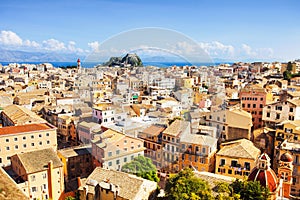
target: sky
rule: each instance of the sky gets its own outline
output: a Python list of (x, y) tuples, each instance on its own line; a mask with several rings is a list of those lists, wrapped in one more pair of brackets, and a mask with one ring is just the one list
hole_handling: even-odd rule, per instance
[(0, 48), (4, 49), (28, 51), (73, 53), (87, 55), (99, 48), (110, 39), (127, 31), (149, 27), (154, 27), (178, 32), (192, 39), (206, 52), (213, 58), (238, 61), (251, 60), (289, 61), (300, 58), (300, 14), (299, 10), (300, 0), (253, 0), (249, 1), (233, 0), (150, 0), (114, 0), (53, 0), (49, 1), (31, 0), (0, 1)]

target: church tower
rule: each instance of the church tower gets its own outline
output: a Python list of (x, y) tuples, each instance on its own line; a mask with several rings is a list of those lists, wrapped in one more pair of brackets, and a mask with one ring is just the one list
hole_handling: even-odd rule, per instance
[(293, 158), (290, 154), (286, 152), (280, 156), (278, 171), (278, 175), (280, 180), (280, 187), (279, 196), (282, 196), (286, 198), (290, 198), (291, 187), (292, 183), (293, 162)]

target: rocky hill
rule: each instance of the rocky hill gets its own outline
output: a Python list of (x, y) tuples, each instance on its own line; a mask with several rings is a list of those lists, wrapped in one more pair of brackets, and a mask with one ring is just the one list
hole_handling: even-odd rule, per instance
[(142, 67), (143, 65), (143, 64), (140, 58), (137, 54), (126, 54), (123, 58), (121, 57), (111, 57), (108, 62), (107, 62), (102, 65), (106, 66), (115, 67), (115, 66), (126, 67)]

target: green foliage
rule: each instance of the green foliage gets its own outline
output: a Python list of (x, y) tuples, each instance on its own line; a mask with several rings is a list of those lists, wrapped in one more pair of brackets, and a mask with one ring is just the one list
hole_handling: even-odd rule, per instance
[(209, 199), (214, 199), (212, 195), (211, 190), (207, 182), (194, 176), (194, 172), (189, 168), (185, 168), (185, 169), (181, 171), (177, 174), (169, 178), (169, 179), (166, 185), (165, 191), (168, 199), (183, 200), (194, 199), (192, 200), (204, 199), (211, 200)]
[(156, 168), (151, 159), (143, 156), (139, 156), (135, 158), (130, 162), (123, 165), (121, 171), (131, 173), (143, 178), (147, 179), (152, 181), (159, 182), (159, 179), (156, 172)]
[(287, 71), (291, 72), (293, 69), (293, 64), (290, 62), (288, 62), (287, 67)]
[[(215, 186), (212, 191), (208, 183), (205, 181), (195, 176), (193, 171), (189, 168), (186, 168), (168, 179), (165, 190), (167, 199), (183, 200), (194, 199), (203, 199), (232, 200), (267, 200), (271, 197), (270, 196), (269, 189), (261, 186), (259, 182), (255, 182), (237, 179), (230, 184), (225, 182), (219, 182), (215, 183)], [(214, 196), (212, 192), (215, 192)]]
[(284, 81), (285, 80), (290, 80), (292, 77), (292, 75), (290, 71), (287, 70), (283, 72)]
[(270, 195), (269, 189), (260, 185), (260, 183), (256, 181), (255, 182), (251, 181), (244, 181), (236, 179), (233, 183), (229, 184), (232, 188), (234, 194), (239, 194), (241, 199), (258, 200), (265, 200), (269, 199)]

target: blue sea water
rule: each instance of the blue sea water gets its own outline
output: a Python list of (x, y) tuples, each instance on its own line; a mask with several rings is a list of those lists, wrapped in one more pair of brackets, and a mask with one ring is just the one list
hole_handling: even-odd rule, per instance
[[(144, 62), (143, 65), (146, 66), (168, 67), (175, 66), (190, 66), (194, 65), (199, 66), (209, 66), (218, 65), (222, 63), (197, 63), (179, 62)], [(62, 67), (71, 66), (75, 66), (78, 64), (75, 62), (18, 62), (16, 63), (23, 64), (37, 64), (46, 63), (50, 63), (55, 67)], [(82, 64), (81, 65), (86, 68), (91, 68), (101, 63), (89, 62), (82, 62)], [(10, 63), (15, 63), (13, 62), (0, 62), (3, 66), (7, 65)]]

